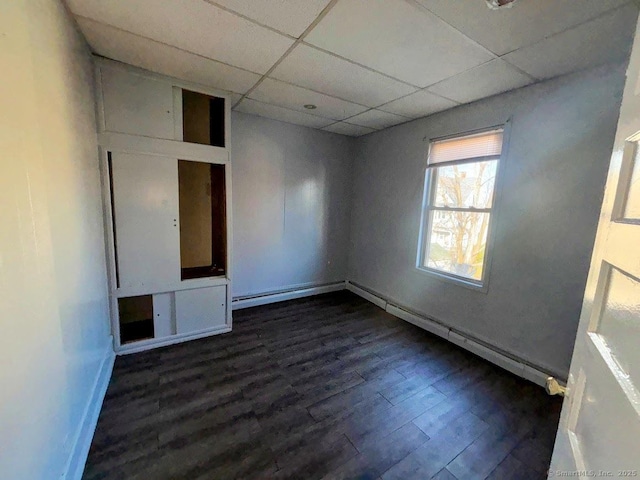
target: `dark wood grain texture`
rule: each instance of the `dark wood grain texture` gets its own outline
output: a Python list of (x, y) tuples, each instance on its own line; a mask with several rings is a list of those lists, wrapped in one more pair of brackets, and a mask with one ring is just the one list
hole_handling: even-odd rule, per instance
[(516, 377), (443, 340), (401, 321), (349, 292), (340, 292), (234, 312), (234, 332), (143, 353), (117, 358), (85, 470), (84, 479), (325, 479), (459, 479), (546, 478), (561, 405), (560, 399), (547, 396), (543, 389)]

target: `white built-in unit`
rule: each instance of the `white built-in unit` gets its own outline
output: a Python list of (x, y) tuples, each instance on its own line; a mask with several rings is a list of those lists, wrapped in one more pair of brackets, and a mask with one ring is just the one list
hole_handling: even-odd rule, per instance
[(231, 291), (231, 178), (230, 147), (230, 96), (210, 89), (100, 58), (96, 65), (99, 142), (102, 171), (113, 333), (116, 353), (128, 353), (230, 331), (232, 327)]

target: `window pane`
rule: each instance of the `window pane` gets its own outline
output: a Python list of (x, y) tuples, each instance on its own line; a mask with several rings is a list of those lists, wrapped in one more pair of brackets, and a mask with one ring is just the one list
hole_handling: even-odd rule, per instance
[(435, 169), (436, 188), (434, 202), (434, 206), (445, 207), (458, 207), (491, 208), (498, 160), (490, 160), (457, 165), (443, 166)]
[(424, 266), (478, 281), (482, 279), (490, 214), (477, 212), (456, 212), (435, 210), (431, 212), (429, 241), (428, 250), (425, 256)]

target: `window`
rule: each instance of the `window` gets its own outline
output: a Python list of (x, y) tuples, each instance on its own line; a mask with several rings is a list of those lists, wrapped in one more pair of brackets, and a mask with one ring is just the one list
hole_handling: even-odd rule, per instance
[(503, 128), (470, 134), (430, 142), (425, 182), (425, 189), (421, 235), (418, 258), (418, 268), (442, 276), (480, 287), (484, 285), (491, 216), (494, 205), (496, 175), (502, 150)]

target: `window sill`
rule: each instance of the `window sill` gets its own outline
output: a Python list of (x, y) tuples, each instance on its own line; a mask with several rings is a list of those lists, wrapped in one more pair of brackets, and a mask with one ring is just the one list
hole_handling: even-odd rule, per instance
[(470, 280), (460, 277), (424, 267), (416, 266), (416, 268), (419, 272), (437, 280), (463, 287), (472, 290), (486, 294), (488, 290), (488, 286), (486, 281), (481, 283)]

